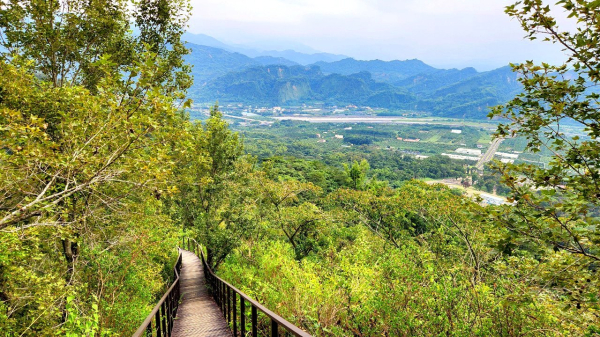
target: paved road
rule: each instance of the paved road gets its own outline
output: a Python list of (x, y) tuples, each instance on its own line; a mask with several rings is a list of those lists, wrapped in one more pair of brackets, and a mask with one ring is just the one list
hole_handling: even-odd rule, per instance
[(305, 121), (313, 123), (372, 123), (395, 124), (422, 125), (441, 125), (460, 128), (459, 127), (469, 126), (486, 128), (491, 129), (495, 129), (495, 125), (487, 122), (483, 122), (456, 120), (448, 120), (433, 118), (429, 118), (425, 117), (421, 118), (414, 118), (394, 116), (395, 117), (383, 116), (284, 116), (282, 117), (271, 117), (276, 120), (282, 120)]
[(476, 165), (477, 170), (483, 170), (485, 164), (491, 161), (492, 160), (500, 145), (503, 142), (504, 138), (497, 138), (492, 141), (492, 142), (490, 146), (486, 152), (480, 159)]

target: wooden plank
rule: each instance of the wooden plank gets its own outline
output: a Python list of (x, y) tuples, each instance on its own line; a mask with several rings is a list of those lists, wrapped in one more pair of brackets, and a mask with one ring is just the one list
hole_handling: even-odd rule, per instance
[(232, 337), (231, 332), (218, 306), (209, 294), (205, 284), (204, 273), (201, 261), (196, 255), (191, 252), (184, 250), (182, 254), (182, 264), (180, 280), (181, 284), (182, 303), (179, 306), (172, 333), (172, 336), (179, 337), (197, 336), (200, 337)]

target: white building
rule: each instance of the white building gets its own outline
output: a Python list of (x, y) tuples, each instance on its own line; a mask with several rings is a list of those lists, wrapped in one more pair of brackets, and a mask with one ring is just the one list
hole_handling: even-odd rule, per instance
[(479, 149), (472, 149), (462, 148), (458, 148), (455, 152), (457, 153), (471, 155), (480, 156), (482, 155), (482, 151)]
[(344, 136), (342, 135), (335, 135), (335, 138), (340, 139), (344, 139)]
[(466, 160), (479, 161), (479, 157), (474, 157), (461, 155), (451, 154), (442, 153), (442, 156), (446, 156), (452, 159), (461, 160)]
[(496, 152), (496, 155), (504, 158), (513, 159), (518, 159), (519, 155), (517, 154), (513, 154), (500, 152)]
[(462, 132), (462, 130), (451, 130), (451, 133), (456, 134), (461, 134)]
[(486, 204), (493, 205), (502, 205), (505, 203), (505, 199), (503, 199), (503, 198), (490, 195), (481, 195), (482, 198)]

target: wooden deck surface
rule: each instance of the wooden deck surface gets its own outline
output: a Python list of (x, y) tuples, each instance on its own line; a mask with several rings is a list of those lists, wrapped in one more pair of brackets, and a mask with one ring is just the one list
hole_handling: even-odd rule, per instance
[(172, 336), (179, 337), (197, 336), (216, 337), (231, 337), (232, 334), (218, 306), (209, 294), (205, 284), (204, 273), (201, 260), (194, 253), (182, 250), (182, 263), (180, 279), (181, 285), (182, 302), (179, 306), (177, 313), (177, 317), (174, 321)]

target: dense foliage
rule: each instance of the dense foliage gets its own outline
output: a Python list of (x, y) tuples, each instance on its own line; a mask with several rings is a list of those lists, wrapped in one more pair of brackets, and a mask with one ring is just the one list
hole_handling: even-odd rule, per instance
[(477, 206), (457, 197), (445, 188), (412, 182), (396, 191), (359, 191), (340, 189), (317, 202), (321, 209), (320, 217), (327, 220), (327, 225), (308, 241), (317, 243), (308, 255), (300, 254), (281, 232), (266, 231), (256, 240), (247, 241), (228, 258), (220, 271), (221, 275), (314, 335), (341, 336), (408, 336), (455, 335), (459, 336), (552, 335), (583, 334), (592, 317), (580, 317), (578, 313), (563, 312), (557, 298), (528, 273), (537, 266), (534, 260), (503, 260), (493, 247), (484, 244), (486, 238), (498, 233), (492, 228), (483, 226), (472, 215), (482, 211)]
[(171, 191), (173, 165), (182, 140), (186, 138), (187, 121), (180, 108), (190, 83), (188, 71), (181, 58), (187, 51), (179, 40), (187, 19), (187, 4), (183, 1), (71, 1), (32, 1), (2, 1), (0, 7), (1, 56), (0, 62), (0, 329), (5, 336), (67, 335), (71, 336), (125, 334), (131, 333), (151, 308), (157, 294), (162, 293), (176, 251), (177, 231), (174, 223), (163, 209), (161, 199)]
[[(259, 161), (266, 160), (273, 161), (281, 167), (287, 166), (287, 172), (294, 169), (295, 173), (283, 173), (295, 179), (305, 179), (318, 185), (327, 190), (344, 185), (336, 183), (343, 165), (365, 160), (370, 164), (369, 177), (388, 182), (393, 187), (398, 187), (408, 180), (421, 178), (438, 179), (465, 177), (469, 169), (469, 162), (454, 160), (438, 154), (443, 150), (452, 151), (464, 141), (472, 147), (482, 134), (474, 128), (465, 129), (462, 136), (451, 134), (449, 127), (425, 126), (380, 126), (377, 131), (372, 127), (361, 125), (353, 125), (353, 130), (347, 130), (347, 125), (315, 125), (308, 123), (289, 123), (285, 121), (274, 125), (268, 129), (260, 128), (256, 129), (246, 128), (239, 130), (245, 141), (247, 152), (256, 156)], [(405, 143), (397, 140), (396, 135), (408, 138), (427, 137), (436, 138), (438, 142)], [(390, 142), (402, 143), (403, 147), (410, 146), (410, 150), (391, 148)], [(332, 139), (332, 132), (345, 134), (343, 140)], [(414, 154), (427, 154), (429, 158), (417, 159)], [(317, 143), (318, 139), (326, 139), (326, 143)], [(317, 138), (316, 132), (322, 137)]]
[[(539, 65), (530, 62), (512, 66), (520, 76), (525, 91), (505, 105), (497, 107), (490, 115), (506, 118), (507, 122), (500, 125), (497, 132), (498, 136), (519, 136), (527, 140), (527, 149), (537, 153), (543, 149), (553, 152), (553, 159), (545, 168), (527, 164), (515, 165), (501, 165), (497, 167), (510, 191), (515, 206), (498, 210), (494, 219), (506, 229), (502, 243), (506, 251), (525, 246), (538, 257), (540, 264), (553, 264), (552, 272), (546, 276), (550, 288), (571, 301), (570, 306), (593, 313), (598, 318), (600, 279), (597, 272), (600, 260), (600, 245), (598, 209), (600, 202), (600, 146), (597, 139), (600, 135), (600, 95), (591, 89), (600, 83), (600, 45), (597, 37), (600, 32), (597, 19), (600, 14), (600, 3), (596, 1), (559, 1), (558, 5), (566, 12), (576, 29), (561, 30), (554, 12), (540, 0), (533, 0), (507, 7), (507, 13), (519, 20), (530, 39), (540, 38), (561, 45), (569, 57), (565, 64), (556, 66), (543, 63)], [(581, 137), (569, 135), (564, 128), (570, 124), (581, 125), (585, 135)], [(598, 327), (589, 330), (598, 333)]]
[[(530, 165), (498, 165), (505, 188), (496, 175), (475, 176), (469, 164), (440, 156), (417, 159), (388, 145), (402, 137), (427, 136), (432, 142), (414, 143), (415, 148), (425, 152), (442, 139), (448, 147), (481, 137), (476, 128), (464, 129), (464, 135), (398, 126), (395, 131), (358, 125), (343, 128), (344, 140), (334, 137), (340, 129), (316, 131), (301, 123), (281, 123), (280, 135), (253, 130), (240, 136), (230, 129), (216, 105), (205, 122), (190, 122), (183, 109), (190, 106), (185, 94), (191, 83), (183, 57), (188, 52), (180, 40), (189, 10), (186, 1), (1, 1), (0, 5), (0, 240), (0, 331), (7, 336), (129, 336), (143, 320), (167, 286), (179, 238), (190, 235), (206, 247), (210, 264), (222, 277), (315, 336), (524, 336), (590, 336), (600, 334), (598, 298), (598, 149), (597, 94), (590, 93), (585, 84), (598, 82), (598, 1), (560, 1), (582, 28), (575, 33), (560, 33), (541, 0), (527, 0), (508, 9), (534, 37), (542, 30), (573, 53), (569, 63), (580, 76), (573, 81), (561, 78), (568, 67), (517, 65), (525, 91), (493, 114), (509, 119), (497, 135), (524, 135), (531, 150), (545, 146), (555, 155), (547, 168)], [(470, 178), (479, 184), (511, 195), (513, 205), (486, 207), (440, 184), (426, 184), (413, 178)], [(291, 68), (281, 71), (296, 75), (291, 95), (303, 88), (301, 74), (314, 71), (327, 95), (343, 94), (344, 83), (364, 84), (366, 76), (320, 75), (317, 69)], [(565, 118), (585, 125), (589, 139), (568, 139), (558, 128)], [(248, 71), (247, 76), (263, 75), (265, 88), (277, 81), (263, 71), (270, 67)], [(344, 151), (322, 146), (337, 141)], [(308, 133), (313, 138), (292, 140)]]

